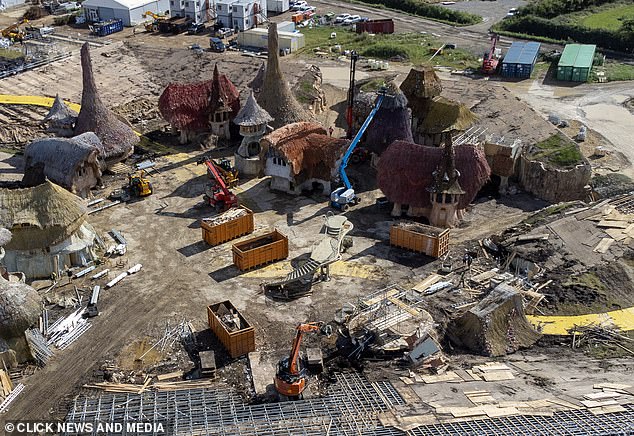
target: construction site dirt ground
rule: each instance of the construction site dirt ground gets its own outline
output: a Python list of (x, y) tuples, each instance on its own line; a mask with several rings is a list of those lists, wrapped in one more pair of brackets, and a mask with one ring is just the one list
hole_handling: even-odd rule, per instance
[[(107, 242), (109, 229), (117, 229), (129, 242), (126, 256), (108, 260), (104, 266), (111, 269), (110, 277), (137, 263), (144, 265), (141, 271), (101, 294), (100, 313), (90, 328), (80, 339), (25, 381), (27, 388), (10, 409), (5, 418), (63, 416), (69, 403), (84, 384), (100, 380), (99, 371), (106, 363), (127, 371), (144, 369), (159, 362), (177, 368), (185, 362), (177, 354), (147, 355), (142, 363), (137, 360), (161, 335), (166, 321), (189, 320), (198, 332), (207, 329), (206, 306), (229, 299), (256, 329), (256, 348), (261, 357), (253, 376), (270, 383), (276, 361), (288, 352), (294, 328), (299, 321), (329, 320), (342, 305), (396, 282), (412, 285), (439, 267), (431, 259), (390, 247), (388, 241), (389, 213), (374, 211), (373, 200), (378, 192), (364, 192), (361, 208), (350, 215), (356, 227), (352, 234), (354, 244), (344, 256), (344, 261), (332, 265), (332, 281), (314, 285), (312, 294), (294, 301), (282, 302), (271, 300), (260, 292), (260, 282), (286, 274), (288, 262), (309, 252), (318, 235), (328, 208), (322, 198), (294, 197), (271, 193), (265, 180), (245, 181), (237, 192), (242, 202), (255, 211), (255, 235), (274, 228), (290, 237), (290, 254), (287, 261), (242, 274), (232, 265), (231, 242), (212, 248), (202, 242), (198, 220), (213, 213), (200, 200), (207, 181), (204, 166), (196, 165), (196, 151), (159, 158), (158, 172), (151, 177), (156, 193), (143, 200), (113, 207), (92, 215), (90, 220)], [(533, 399), (548, 395), (564, 396), (582, 391), (594, 383), (627, 381), (633, 368), (631, 361), (597, 361), (570, 351), (537, 347), (499, 360), (529, 362), (515, 380), (486, 386), (497, 399)], [(452, 248), (459, 255), (464, 242), (493, 233), (502, 226), (512, 226), (529, 213), (516, 206), (529, 202), (529, 197), (519, 196), (509, 201), (487, 201), (476, 205), (469, 216), (471, 224), (452, 233)], [(228, 364), (219, 349), (220, 380), (248, 392), (244, 375), (246, 364), (244, 360)], [(433, 393), (439, 399), (459, 406), (461, 401), (450, 385), (417, 385), (414, 390), (424, 399)], [(398, 375), (407, 375), (405, 369), (369, 365), (366, 372), (398, 381)], [(453, 364), (474, 364), (488, 359), (463, 355)], [(86, 290), (90, 282), (79, 279), (75, 284)], [(492, 216), (505, 216), (504, 222), (491, 222)], [(124, 182), (120, 179), (108, 180), (109, 186)]]
[[(196, 331), (207, 330), (207, 305), (229, 299), (256, 329), (257, 366), (252, 369), (258, 394), (271, 382), (278, 359), (288, 353), (296, 325), (302, 321), (330, 320), (341, 306), (393, 283), (411, 287), (439, 268), (439, 261), (389, 246), (390, 213), (374, 207), (380, 192), (367, 185), (361, 194), (362, 203), (348, 214), (355, 227), (351, 235), (354, 243), (342, 260), (331, 267), (332, 280), (314, 285), (312, 294), (287, 303), (269, 299), (261, 292), (260, 283), (285, 275), (296, 262), (311, 251), (329, 209), (325, 196), (289, 196), (270, 192), (267, 179), (243, 180), (236, 192), (243, 203), (255, 211), (256, 235), (275, 228), (290, 238), (290, 252), (288, 260), (242, 274), (232, 265), (231, 242), (214, 248), (203, 244), (198, 220), (213, 213), (201, 200), (208, 182), (205, 167), (195, 163), (202, 152), (194, 146), (179, 148), (172, 137), (168, 155), (157, 158), (157, 172), (150, 176), (156, 192), (146, 199), (113, 207), (89, 216), (89, 220), (107, 242), (107, 232), (115, 228), (128, 240), (127, 255), (108, 260), (102, 268), (111, 268), (110, 277), (140, 262), (143, 269), (100, 295), (100, 314), (83, 336), (24, 382), (28, 386), (2, 419), (61, 417), (76, 394), (90, 392), (81, 386), (102, 379), (101, 367), (111, 365), (127, 371), (156, 368), (189, 370), (191, 364), (181, 350), (169, 348), (166, 353), (151, 353), (138, 360), (161, 335), (167, 322), (191, 321)], [(164, 37), (130, 33), (128, 29), (107, 46), (93, 49), (94, 70), (102, 100), (131, 121), (139, 131), (160, 131), (165, 125), (155, 108), (162, 89), (170, 82), (210, 79), (215, 64), (243, 91), (264, 60), (235, 53), (197, 55), (186, 47), (198, 37)], [(634, 369), (631, 359), (600, 360), (555, 344), (544, 343), (532, 349), (496, 360), (508, 363), (518, 374), (515, 379), (496, 383), (472, 382), (468, 389), (488, 389), (497, 400), (541, 399), (550, 395), (573, 400), (600, 382), (627, 383)], [(499, 198), (483, 196), (468, 211), (464, 224), (451, 231), (452, 256), (457, 259), (479, 239), (502, 232), (548, 204), (522, 193)], [(0, 81), (0, 94), (59, 95), (74, 102), (82, 101), (79, 59), (77, 53), (65, 60)], [(444, 383), (406, 387), (398, 378), (409, 373), (400, 367), (380, 362), (366, 365), (367, 376), (390, 378), (401, 391), (418, 394), (416, 401), (434, 399), (441, 403), (463, 405), (462, 386)], [(329, 108), (345, 100), (348, 66), (345, 61), (320, 61)], [(472, 101), (489, 99), (493, 107), (499, 83), (471, 85), (473, 79), (446, 75), (448, 91)], [(624, 117), (620, 122), (603, 127), (595, 142), (623, 153), (605, 166), (609, 171), (630, 167), (622, 130)], [(43, 109), (0, 106), (0, 120), (3, 128), (33, 128), (33, 135), (42, 132), (36, 122)], [(249, 393), (246, 359), (231, 361), (218, 350), (219, 380)], [(526, 106), (531, 118), (515, 120), (518, 127), (540, 135), (535, 126), (544, 126), (549, 97), (532, 89), (525, 99), (543, 111), (540, 115)], [(21, 157), (12, 153), (0, 153), (0, 180), (18, 180), (21, 174)], [(282, 69), (292, 84), (303, 74), (314, 59), (292, 56), (282, 59)], [(491, 359), (464, 354), (452, 355), (452, 365), (465, 368)], [(124, 183), (123, 174), (106, 178), (107, 191), (94, 193), (98, 197)], [(403, 79), (411, 66), (394, 64), (389, 74)], [(513, 112), (516, 99), (512, 96), (503, 104), (488, 110)], [(333, 109), (319, 116), (328, 124), (338, 116)], [(557, 96), (570, 111), (582, 103)], [(214, 157), (232, 156), (232, 148), (214, 152)], [(521, 85), (503, 84), (517, 94), (524, 94)], [(615, 95), (622, 95), (624, 84), (611, 85)], [(16, 138), (13, 133), (0, 140), (4, 146)], [(91, 282), (78, 280), (76, 284), (87, 291)], [(594, 89), (581, 87), (578, 92), (590, 95)], [(354, 167), (350, 177), (361, 180)], [(200, 337), (212, 342), (208, 331)], [(368, 78), (381, 73), (364, 72)], [(463, 295), (448, 297), (459, 302)], [(583, 153), (593, 154), (592, 146)], [(620, 97), (609, 103), (620, 104)]]

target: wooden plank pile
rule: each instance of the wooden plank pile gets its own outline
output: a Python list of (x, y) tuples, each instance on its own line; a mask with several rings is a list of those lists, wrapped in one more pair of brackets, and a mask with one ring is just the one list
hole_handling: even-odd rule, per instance
[(131, 393), (140, 394), (147, 390), (154, 391), (170, 391), (194, 389), (209, 388), (216, 386), (213, 379), (167, 382), (163, 381), (153, 381), (153, 377), (147, 376), (143, 384), (116, 383), (110, 382), (100, 382), (84, 385), (85, 388), (99, 389), (111, 393)]

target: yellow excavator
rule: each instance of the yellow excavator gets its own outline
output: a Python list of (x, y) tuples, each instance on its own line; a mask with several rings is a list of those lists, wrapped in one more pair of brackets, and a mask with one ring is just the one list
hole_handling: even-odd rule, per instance
[(158, 27), (160, 22), (168, 19), (168, 17), (164, 15), (160, 15), (156, 14), (151, 11), (146, 11), (143, 15), (144, 18), (150, 17), (154, 20), (151, 22), (147, 22), (145, 25), (145, 30), (148, 32), (154, 32), (158, 31)]
[(151, 195), (153, 192), (153, 188), (151, 183), (148, 179), (144, 177), (145, 173), (146, 172), (142, 171), (135, 174), (128, 174), (128, 188), (131, 196), (136, 197), (145, 197)]
[(1, 31), (2, 37), (10, 39), (10, 40), (19, 42), (24, 40), (27, 34), (22, 30), (18, 27), (23, 24), (28, 23), (28, 19), (22, 19), (22, 20), (14, 24), (7, 27)]

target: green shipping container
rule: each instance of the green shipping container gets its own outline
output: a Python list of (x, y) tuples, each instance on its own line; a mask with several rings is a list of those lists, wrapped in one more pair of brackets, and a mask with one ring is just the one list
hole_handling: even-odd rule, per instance
[(561, 56), (558, 64), (557, 75), (557, 80), (568, 81), (583, 82), (588, 80), (592, 66), (596, 47), (595, 45), (567, 44)]

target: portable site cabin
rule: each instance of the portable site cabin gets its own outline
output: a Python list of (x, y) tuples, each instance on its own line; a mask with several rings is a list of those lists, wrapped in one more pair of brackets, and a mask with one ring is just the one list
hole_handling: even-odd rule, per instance
[(9, 8), (20, 5), (22, 5), (25, 3), (24, 0), (0, 0), (0, 11)]
[(289, 0), (268, 0), (266, 1), (267, 5), (267, 9), (269, 12), (278, 13), (282, 13), (288, 11), (290, 8), (290, 4)]
[[(261, 48), (264, 49), (268, 48), (268, 30), (263, 28), (255, 28), (238, 34), (238, 44), (245, 47)], [(305, 38), (304, 34), (297, 32), (278, 31), (278, 41), (280, 50), (287, 50), (290, 52), (294, 52), (304, 47), (305, 45)]]
[(594, 56), (596, 49), (596, 45), (576, 44), (567, 44), (559, 60), (557, 71), (557, 79), (563, 81), (584, 82), (588, 80), (593, 63)]
[(539, 54), (540, 43), (536, 42), (527, 42), (515, 41), (512, 44), (503, 60), (501, 72), (502, 76), (506, 77), (523, 78), (530, 78)]
[(85, 17), (88, 22), (108, 21), (108, 20), (121, 19), (124, 26), (134, 26), (148, 20), (142, 16), (147, 10), (157, 14), (163, 14), (170, 9), (170, 0), (86, 0), (81, 4)]

